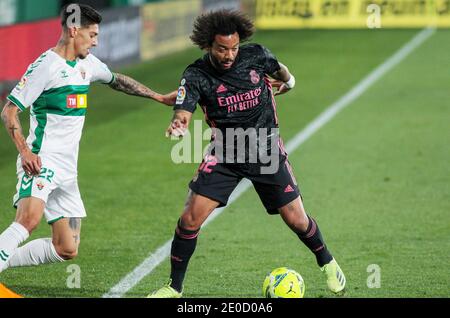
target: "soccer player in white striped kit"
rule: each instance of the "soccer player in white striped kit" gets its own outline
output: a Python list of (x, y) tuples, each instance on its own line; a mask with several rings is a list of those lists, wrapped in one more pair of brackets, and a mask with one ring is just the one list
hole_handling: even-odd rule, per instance
[[(176, 94), (161, 95), (142, 84), (124, 75), (110, 72), (109, 68), (93, 55), (89, 53), (89, 49), (96, 46), (102, 16), (97, 11), (87, 5), (73, 4), (63, 8), (61, 13), (62, 35), (56, 46), (43, 53), (35, 62), (30, 65), (22, 79), (10, 94), (1, 114), (2, 119), (19, 152), (17, 163), (17, 174), (18, 182), (13, 204), (18, 209), (15, 220), (0, 236), (0, 272), (9, 267), (25, 266), (59, 262), (76, 257), (80, 241), (81, 220), (86, 214), (77, 184), (77, 164), (79, 145), (87, 107), (89, 86), (93, 82), (101, 82), (116, 90), (132, 95), (149, 98), (170, 106), (174, 103)], [(43, 214), (52, 228), (52, 238), (39, 238), (19, 247), (39, 224)], [(30, 108), (30, 133), (26, 141), (22, 133), (18, 113), (26, 110)]]

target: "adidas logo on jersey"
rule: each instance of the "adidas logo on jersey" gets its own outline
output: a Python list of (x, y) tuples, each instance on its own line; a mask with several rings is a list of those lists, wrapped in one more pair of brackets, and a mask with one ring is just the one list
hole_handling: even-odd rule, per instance
[(219, 84), (221, 85), (217, 88), (216, 93), (223, 93), (228, 91), (228, 90), (223, 84)]

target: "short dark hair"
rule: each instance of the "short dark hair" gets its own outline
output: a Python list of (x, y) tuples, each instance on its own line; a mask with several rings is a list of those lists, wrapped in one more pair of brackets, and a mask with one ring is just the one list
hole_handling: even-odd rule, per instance
[(211, 47), (216, 35), (229, 35), (237, 32), (239, 35), (241, 43), (247, 41), (254, 34), (254, 25), (248, 16), (238, 11), (226, 9), (220, 9), (222, 10), (208, 12), (201, 15), (195, 20), (194, 25), (193, 32), (190, 38), (194, 44), (203, 49)]
[(88, 5), (84, 4), (72, 3), (73, 4), (68, 4), (63, 7), (60, 14), (61, 20), (61, 24), (63, 28), (67, 28), (68, 24), (68, 19), (71, 18), (75, 11), (67, 7), (74, 5), (78, 6), (80, 10), (80, 27), (88, 27), (89, 25), (102, 23), (102, 16), (95, 9)]

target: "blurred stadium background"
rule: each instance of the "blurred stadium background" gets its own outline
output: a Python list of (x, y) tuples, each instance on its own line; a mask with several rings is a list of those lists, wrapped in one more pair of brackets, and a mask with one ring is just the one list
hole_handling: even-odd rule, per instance
[[(308, 210), (319, 222), (328, 244), (347, 275), (347, 297), (448, 297), (450, 288), (448, 265), (450, 261), (450, 106), (448, 101), (450, 58), (450, 0), (223, 0), (93, 0), (77, 2), (90, 4), (103, 14), (99, 45), (93, 52), (114, 70), (129, 74), (157, 91), (168, 92), (176, 89), (184, 68), (202, 54), (189, 41), (193, 19), (202, 12), (224, 7), (243, 10), (256, 20), (257, 32), (253, 40), (267, 46), (296, 76), (298, 85), (293, 91), (278, 98), (281, 134), (288, 141), (424, 29), (429, 28), (431, 36), (366, 90), (344, 110), (289, 156)], [(172, 237), (175, 224), (183, 206), (188, 183), (199, 164), (173, 164), (170, 155), (174, 142), (164, 138), (164, 131), (171, 117), (171, 109), (138, 98), (122, 95), (100, 85), (93, 85), (90, 94), (90, 105), (81, 146), (79, 165), (79, 184), (89, 216), (83, 221), (82, 240), (79, 257), (71, 262), (34, 268), (10, 269), (0, 274), (0, 281), (26, 297), (100, 297), (110, 292), (117, 283)], [(264, 275), (278, 266), (288, 266), (300, 272), (306, 283), (306, 297), (329, 297), (324, 280), (311, 255), (276, 217), (266, 215), (254, 190), (248, 190), (203, 230), (186, 279), (185, 297), (260, 297)], [(0, 0), (0, 91), (2, 104), (29, 64), (44, 51), (55, 45), (60, 33), (58, 14), (61, 6), (74, 1), (56, 0)], [(3, 128), (0, 132), (0, 230), (6, 229), (15, 215), (11, 203), (16, 183), (15, 170), (16, 150)], [(170, 263), (166, 260), (130, 289), (120, 290), (123, 297), (142, 297), (166, 282)], [(80, 286), (72, 286), (70, 265), (78, 265), (81, 271)], [(50, 235), (50, 228), (43, 223), (31, 238)], [(27, 113), (21, 116), (25, 134), (29, 130)], [(198, 110), (195, 118), (202, 119)]]

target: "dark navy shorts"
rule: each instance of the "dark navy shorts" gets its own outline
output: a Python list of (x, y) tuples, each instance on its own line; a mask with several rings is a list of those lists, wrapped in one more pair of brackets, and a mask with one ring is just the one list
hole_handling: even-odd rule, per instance
[(278, 209), (295, 200), (300, 194), (300, 192), (290, 164), (285, 154), (280, 154), (278, 168), (274, 173), (268, 174), (262, 174), (261, 169), (264, 165), (257, 163), (219, 163), (214, 155), (210, 155), (206, 156), (189, 186), (192, 191), (218, 202), (220, 207), (226, 206), (229, 198), (232, 192), (243, 178), (250, 179), (263, 204), (269, 214), (278, 214)]

